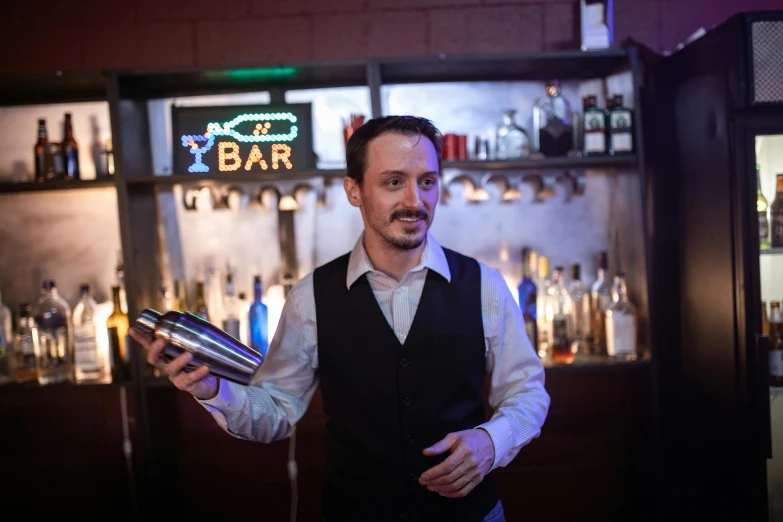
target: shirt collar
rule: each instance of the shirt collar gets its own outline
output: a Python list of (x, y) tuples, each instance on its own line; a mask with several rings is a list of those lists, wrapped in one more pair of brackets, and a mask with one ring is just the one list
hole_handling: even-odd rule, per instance
[[(425, 244), (420, 263), (410, 271), (413, 272), (427, 268), (432, 270), (439, 274), (449, 282), (451, 279), (450, 269), (443, 249), (432, 236), (428, 233), (425, 240)], [(346, 281), (348, 289), (363, 275), (367, 273), (375, 270), (366, 252), (363, 242), (364, 236), (362, 235), (357, 242), (349, 256), (349, 260)]]

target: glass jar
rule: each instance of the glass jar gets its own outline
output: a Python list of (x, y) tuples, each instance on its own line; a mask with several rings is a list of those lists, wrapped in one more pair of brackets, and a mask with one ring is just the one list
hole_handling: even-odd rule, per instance
[(526, 131), (516, 124), (515, 119), (516, 110), (505, 110), (503, 117), (503, 121), (497, 130), (496, 143), (496, 159), (500, 160), (519, 159), (528, 157), (530, 152), (529, 138)]

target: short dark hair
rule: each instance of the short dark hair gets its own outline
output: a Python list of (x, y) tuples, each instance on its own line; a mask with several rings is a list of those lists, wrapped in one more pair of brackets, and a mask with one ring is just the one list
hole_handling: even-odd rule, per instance
[(347, 176), (362, 184), (366, 165), (368, 143), (373, 139), (383, 134), (394, 133), (410, 136), (424, 136), (431, 141), (437, 154), (439, 171), (441, 166), (442, 134), (429, 119), (413, 116), (386, 116), (372, 119), (354, 131), (347, 144), (346, 150)]

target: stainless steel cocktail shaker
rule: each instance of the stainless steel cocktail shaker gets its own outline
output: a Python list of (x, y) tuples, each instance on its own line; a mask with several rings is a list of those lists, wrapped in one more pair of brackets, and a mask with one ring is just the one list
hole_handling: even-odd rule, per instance
[(167, 344), (162, 357), (168, 361), (187, 351), (193, 355), (193, 360), (186, 370), (192, 370), (203, 364), (208, 364), (211, 374), (247, 386), (265, 359), (262, 354), (244, 344), (207, 321), (193, 314), (173, 311), (162, 314), (152, 309), (145, 309), (138, 318), (133, 327), (151, 339), (163, 339)]

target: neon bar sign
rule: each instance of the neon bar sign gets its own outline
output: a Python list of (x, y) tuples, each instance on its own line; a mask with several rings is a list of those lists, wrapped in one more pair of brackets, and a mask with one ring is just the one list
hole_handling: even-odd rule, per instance
[(310, 104), (285, 105), (240, 107), (236, 106), (172, 108), (172, 124), (174, 132), (174, 169), (176, 173), (216, 173), (227, 172), (268, 173), (315, 167), (312, 146)]

